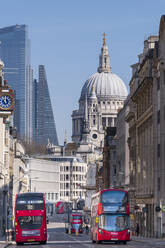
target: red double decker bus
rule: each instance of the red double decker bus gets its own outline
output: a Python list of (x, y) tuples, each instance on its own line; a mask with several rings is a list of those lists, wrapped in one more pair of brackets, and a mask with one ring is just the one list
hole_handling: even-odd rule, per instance
[(28, 242), (39, 242), (43, 244), (45, 244), (47, 240), (47, 236), (46, 215), (46, 209), (45, 198), (43, 193), (32, 193), (28, 192), (30, 193), (24, 193), (16, 195), (15, 208), (15, 240), (17, 244), (20, 244)]
[(129, 211), (128, 192), (123, 190), (113, 189), (105, 189), (92, 196), (91, 209), (91, 239), (93, 243), (99, 243), (103, 241), (115, 242), (118, 243), (122, 242), (125, 244), (130, 241), (129, 218)]
[(65, 203), (61, 201), (58, 201), (55, 206), (56, 212), (58, 214), (63, 214), (65, 211)]
[(72, 212), (70, 221), (71, 227), (71, 233), (75, 233), (77, 232), (82, 233), (83, 231), (83, 227), (82, 229), (83, 224), (83, 220), (82, 215), (81, 213), (73, 213)]

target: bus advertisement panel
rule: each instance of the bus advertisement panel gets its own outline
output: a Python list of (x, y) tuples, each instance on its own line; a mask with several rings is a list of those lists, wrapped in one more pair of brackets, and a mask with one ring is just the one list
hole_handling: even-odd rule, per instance
[(32, 193), (28, 192), (30, 193), (24, 193), (16, 195), (15, 208), (15, 240), (17, 244), (19, 244), (29, 242), (39, 242), (43, 244), (46, 243), (47, 239), (47, 235), (46, 216), (46, 209), (45, 198), (43, 193)]
[(128, 192), (123, 190), (113, 189), (105, 189), (107, 190), (103, 190), (92, 196), (91, 207), (91, 238), (92, 242), (110, 241), (117, 242), (117, 243), (122, 242), (126, 245), (126, 242), (130, 240), (129, 219), (129, 211)]

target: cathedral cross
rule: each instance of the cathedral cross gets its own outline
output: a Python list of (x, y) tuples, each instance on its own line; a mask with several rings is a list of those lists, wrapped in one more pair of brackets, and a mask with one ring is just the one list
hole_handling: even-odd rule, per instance
[(104, 42), (104, 46), (106, 43), (106, 33), (104, 31), (103, 37), (104, 36), (103, 40)]

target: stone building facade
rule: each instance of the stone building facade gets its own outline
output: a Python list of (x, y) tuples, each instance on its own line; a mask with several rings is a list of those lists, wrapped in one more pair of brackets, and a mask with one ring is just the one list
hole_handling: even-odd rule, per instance
[(151, 36), (146, 40), (144, 42), (144, 48), (143, 53), (139, 55), (139, 62), (132, 66), (133, 70), (133, 75), (130, 84), (130, 110), (126, 118), (129, 124), (129, 138), (130, 160), (129, 167), (130, 165), (130, 186), (135, 192), (134, 196), (136, 200), (135, 202), (134, 213), (135, 222), (138, 222), (140, 226), (140, 235), (149, 237), (154, 235), (154, 211), (155, 213), (154, 204), (154, 188), (155, 178), (154, 174), (155, 170), (154, 159), (154, 115), (153, 115), (155, 106), (154, 105), (154, 101), (153, 80), (153, 76), (152, 72), (153, 68), (153, 58), (155, 45), (158, 39), (158, 36)]
[(154, 222), (154, 235), (157, 237), (165, 237), (165, 190), (164, 192), (165, 184), (165, 16), (162, 16), (160, 21), (159, 34), (159, 40), (155, 49), (154, 58), (153, 72), (153, 76), (154, 84), (153, 82), (154, 92), (154, 132), (154, 149), (155, 153), (154, 162), (155, 167), (154, 174), (154, 203), (155, 207)]
[[(9, 233), (11, 234), (13, 227), (14, 221), (14, 208), (15, 194), (21, 191), (20, 187), (17, 192), (15, 191), (19, 183), (20, 177), (18, 177), (21, 172), (24, 175), (24, 170), (22, 172), (18, 169), (18, 173), (16, 173), (17, 168), (21, 167), (23, 169), (25, 166), (24, 161), (22, 165), (19, 157), (17, 165), (16, 160), (17, 160), (16, 155), (16, 151), (20, 151), (21, 147), (17, 147), (19, 142), (17, 138), (16, 131), (13, 125), (14, 96), (14, 92), (4, 79), (2, 70), (4, 65), (2, 61), (0, 61), (0, 214), (0, 236), (5, 235), (7, 240), (12, 236), (9, 237)], [(26, 184), (24, 190), (27, 190)]]

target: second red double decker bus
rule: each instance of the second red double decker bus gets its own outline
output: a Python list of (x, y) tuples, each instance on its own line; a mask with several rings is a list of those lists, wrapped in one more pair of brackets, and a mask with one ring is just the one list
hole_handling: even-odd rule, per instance
[(94, 242), (98, 243), (102, 241), (110, 241), (118, 243), (122, 242), (125, 244), (130, 241), (129, 218), (129, 211), (128, 192), (123, 190), (113, 189), (105, 189), (92, 196), (91, 209), (91, 239), (94, 244)]
[(55, 206), (56, 213), (59, 214), (63, 214), (65, 211), (65, 203), (62, 201), (58, 201)]
[(46, 216), (46, 211), (45, 198), (43, 193), (32, 193), (28, 192), (30, 193), (25, 193), (19, 194), (16, 196), (15, 209), (15, 240), (17, 244), (19, 244), (29, 242), (39, 242), (43, 244), (46, 243), (47, 239), (47, 235)]

